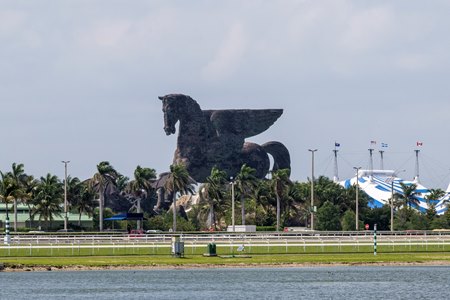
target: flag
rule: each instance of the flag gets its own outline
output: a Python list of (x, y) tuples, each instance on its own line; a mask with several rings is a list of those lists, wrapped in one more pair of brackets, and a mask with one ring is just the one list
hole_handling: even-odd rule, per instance
[(388, 147), (388, 144), (386, 143), (381, 143), (381, 147)]
[(375, 145), (377, 142), (373, 140), (369, 143), (371, 143), (371, 145)]
[(423, 146), (423, 142), (417, 142), (416, 145), (419, 146)]
[(336, 142), (335, 143), (335, 147), (340, 147), (340, 143)]

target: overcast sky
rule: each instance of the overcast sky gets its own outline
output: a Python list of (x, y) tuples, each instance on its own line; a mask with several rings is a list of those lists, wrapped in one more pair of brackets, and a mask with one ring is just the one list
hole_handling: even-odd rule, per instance
[(316, 175), (333, 176), (332, 152), (335, 141), (339, 142), (339, 175), (342, 180), (353, 175), (353, 166), (369, 167), (368, 149), (372, 140), (377, 141), (374, 167), (378, 169), (380, 144), (387, 143), (384, 167), (391, 169), (406, 169), (402, 176), (410, 180), (414, 175), (416, 141), (424, 142), (420, 153), (420, 172), (422, 183), (429, 187), (446, 188), (450, 180), (449, 131), (450, 93), (450, 1), (250, 1), (149, 1), (82, 0), (40, 1), (0, 0), (0, 113), (1, 119), (0, 170), (8, 172), (13, 162), (24, 163), (26, 172), (39, 177), (49, 172), (62, 178), (64, 174), (63, 160), (70, 160), (69, 174), (84, 179), (93, 175), (99, 162), (107, 159), (122, 174), (131, 177), (137, 165), (155, 168), (159, 172), (168, 171), (176, 145), (176, 136), (166, 136), (163, 130), (163, 117), (158, 96), (170, 93), (183, 93), (195, 98), (203, 109), (226, 108), (284, 108), (284, 114), (268, 131), (250, 140), (261, 143), (274, 139), (285, 144), (291, 152), (293, 179), (305, 182), (311, 171), (311, 155), (307, 148), (317, 148), (315, 169)]

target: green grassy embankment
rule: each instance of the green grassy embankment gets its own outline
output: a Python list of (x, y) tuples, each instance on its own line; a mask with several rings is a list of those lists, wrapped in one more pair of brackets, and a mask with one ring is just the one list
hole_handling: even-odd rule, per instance
[(403, 264), (437, 264), (450, 265), (450, 253), (443, 253), (435, 252), (433, 253), (380, 253), (375, 256), (369, 253), (322, 254), (293, 254), (271, 255), (253, 255), (247, 258), (241, 257), (231, 257), (227, 258), (215, 257), (205, 257), (198, 255), (189, 255), (183, 258), (177, 258), (165, 255), (163, 256), (138, 256), (134, 255), (126, 256), (89, 256), (67, 257), (0, 257), (0, 262), (6, 269), (46, 268), (44, 267), (77, 269), (104, 268), (151, 268), (190, 267), (234, 267), (277, 266), (343, 265), (368, 265), (373, 264), (380, 265)]

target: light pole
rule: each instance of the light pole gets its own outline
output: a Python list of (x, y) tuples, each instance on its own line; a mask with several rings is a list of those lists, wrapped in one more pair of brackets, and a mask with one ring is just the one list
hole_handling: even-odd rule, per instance
[(231, 190), (232, 196), (232, 231), (235, 232), (235, 202), (234, 185), (235, 183), (233, 177), (230, 177)]
[(67, 164), (71, 162), (69, 161), (62, 161), (63, 164), (64, 162), (65, 168), (65, 172), (64, 191), (64, 231), (67, 231), (68, 227), (68, 222), (67, 201)]
[[(391, 190), (390, 209), (390, 229), (392, 233), (394, 230), (394, 185), (395, 175), (394, 173), (391, 177)], [(407, 170), (402, 170), (397, 173), (400, 173), (404, 172)]]
[(360, 171), (361, 167), (354, 167), (352, 168), (356, 170), (356, 194), (355, 213), (355, 226), (357, 232), (359, 229), (359, 190), (359, 169)]
[(316, 149), (308, 149), (308, 151), (310, 151), (312, 155), (311, 174), (311, 230), (314, 230), (314, 153), (318, 150)]

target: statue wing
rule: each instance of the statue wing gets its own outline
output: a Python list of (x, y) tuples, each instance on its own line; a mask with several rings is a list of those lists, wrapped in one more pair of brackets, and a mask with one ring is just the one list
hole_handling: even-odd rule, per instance
[(271, 109), (251, 110), (244, 109), (240, 110), (218, 110), (211, 112), (210, 120), (219, 137), (225, 135), (225, 136), (232, 135), (243, 139), (257, 135), (265, 131), (282, 115), (283, 111), (282, 109)]

